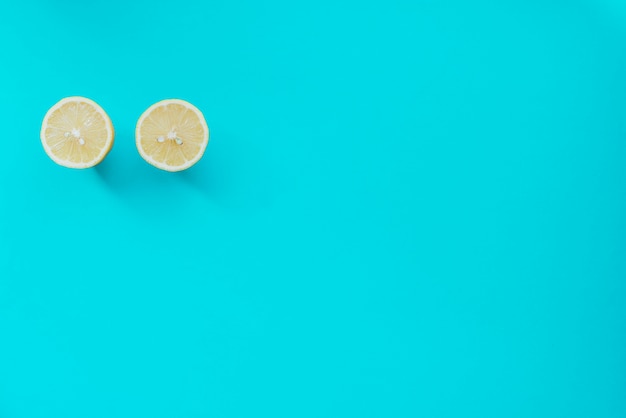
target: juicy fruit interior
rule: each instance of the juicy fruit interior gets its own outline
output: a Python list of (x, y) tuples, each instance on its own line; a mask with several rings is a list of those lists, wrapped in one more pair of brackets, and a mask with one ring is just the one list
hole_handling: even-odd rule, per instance
[(81, 102), (67, 102), (57, 109), (49, 116), (45, 133), (45, 139), (51, 152), (59, 159), (76, 163), (86, 163), (93, 162), (107, 145), (108, 137), (107, 122), (102, 115), (90, 104)]
[(175, 103), (169, 103), (155, 108), (146, 116), (139, 128), (141, 146), (146, 154), (151, 157), (154, 161), (175, 167), (183, 165), (187, 162), (193, 160), (200, 152), (205, 136), (205, 130), (200, 121), (197, 114), (183, 105)]

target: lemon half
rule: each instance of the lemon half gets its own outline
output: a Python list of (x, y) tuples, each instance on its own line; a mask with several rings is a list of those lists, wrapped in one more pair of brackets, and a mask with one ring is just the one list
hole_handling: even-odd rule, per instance
[(48, 156), (58, 164), (66, 167), (81, 169), (93, 167), (102, 161), (111, 149), (114, 141), (114, 130), (111, 120), (104, 110), (95, 102), (87, 98), (75, 96), (64, 98), (49, 109), (44, 118), (41, 129), (40, 136), (43, 147)]
[(181, 171), (190, 167), (200, 160), (205, 150), (209, 140), (209, 130), (203, 114), (193, 105), (185, 101), (177, 99), (168, 99), (156, 103), (148, 108), (139, 118), (136, 128), (136, 142), (137, 148), (142, 158), (152, 165), (160, 169), (172, 172)]

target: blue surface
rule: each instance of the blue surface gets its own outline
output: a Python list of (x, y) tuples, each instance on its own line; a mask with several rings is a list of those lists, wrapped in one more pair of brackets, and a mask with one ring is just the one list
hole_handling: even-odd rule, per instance
[[(586, 417), (626, 417), (626, 6), (618, 0), (402, 1), (265, 1), (41, 1), (0, 3), (0, 117), (3, 143), (0, 170), (0, 418), (272, 417)], [(204, 112), (212, 133), (206, 155), (196, 167), (179, 174), (162, 173), (139, 158), (134, 145), (134, 122), (151, 103), (171, 96), (191, 101)], [(79, 172), (56, 166), (44, 153), (38, 137), (42, 116), (57, 99), (80, 94), (98, 101), (110, 114), (117, 131), (115, 147), (99, 168)]]

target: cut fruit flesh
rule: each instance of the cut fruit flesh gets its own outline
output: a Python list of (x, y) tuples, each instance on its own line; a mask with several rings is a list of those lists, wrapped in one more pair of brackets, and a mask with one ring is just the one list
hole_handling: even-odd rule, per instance
[(58, 164), (67, 167), (80, 169), (93, 167), (102, 161), (111, 149), (114, 141), (114, 128), (108, 115), (97, 103), (84, 97), (74, 96), (63, 99), (50, 108), (46, 114), (43, 121), (40, 136), (43, 147), (48, 156)]
[(173, 172), (187, 169), (200, 160), (206, 148), (209, 138), (209, 130), (203, 115), (196, 107), (185, 101), (176, 99), (169, 99), (158, 102), (147, 109), (139, 118), (136, 129), (136, 145), (141, 156), (150, 164), (160, 169)]

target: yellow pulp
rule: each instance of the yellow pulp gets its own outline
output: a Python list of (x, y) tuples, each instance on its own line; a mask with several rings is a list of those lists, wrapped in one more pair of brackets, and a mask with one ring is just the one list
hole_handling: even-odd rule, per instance
[(112, 144), (112, 126), (108, 117), (90, 103), (78, 100), (66, 102), (54, 110), (48, 115), (42, 135), (42, 140), (46, 143), (48, 150), (56, 159), (59, 163), (67, 162), (71, 166), (82, 166), (86, 167), (94, 165), (101, 161), (109, 150)]
[(186, 168), (198, 160), (208, 139), (208, 133), (204, 121), (198, 113), (183, 104), (169, 102), (152, 108), (144, 117), (138, 128), (138, 142), (148, 160), (158, 167), (176, 169), (177, 167)]

